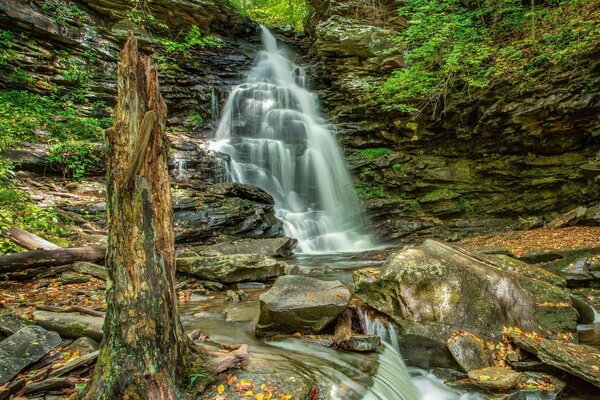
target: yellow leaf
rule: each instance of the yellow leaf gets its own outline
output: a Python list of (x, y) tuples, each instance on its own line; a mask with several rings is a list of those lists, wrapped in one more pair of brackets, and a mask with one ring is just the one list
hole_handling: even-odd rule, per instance
[(245, 393), (245, 397), (254, 397), (254, 395), (252, 391), (248, 391)]
[(262, 383), (264, 384), (260, 384), (262, 385), (260, 386), (262, 390), (264, 390), (266, 386), (266, 384)]
[(255, 395), (255, 399), (258, 400), (264, 400), (265, 397), (263, 393), (258, 393), (256, 394)]
[(486, 381), (490, 379), (490, 377), (486, 375), (482, 375), (477, 378), (480, 381)]
[(219, 385), (217, 389), (217, 391), (219, 394), (223, 393), (225, 389), (224, 385)]

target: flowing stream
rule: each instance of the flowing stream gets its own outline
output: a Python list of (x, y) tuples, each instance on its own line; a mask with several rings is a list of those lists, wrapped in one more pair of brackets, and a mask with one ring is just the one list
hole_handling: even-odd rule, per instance
[(273, 196), (277, 215), (283, 222), (287, 235), (299, 240), (297, 251), (303, 253), (354, 252), (373, 248), (377, 245), (367, 231), (363, 211), (355, 191), (340, 148), (327, 123), (319, 114), (317, 97), (307, 90), (305, 71), (291, 62), (278, 47), (276, 40), (266, 28), (262, 27), (262, 37), (265, 50), (261, 51), (245, 82), (233, 89), (221, 112), (221, 119), (210, 149), (228, 155), (231, 163), (230, 170), (234, 181), (259, 186)]

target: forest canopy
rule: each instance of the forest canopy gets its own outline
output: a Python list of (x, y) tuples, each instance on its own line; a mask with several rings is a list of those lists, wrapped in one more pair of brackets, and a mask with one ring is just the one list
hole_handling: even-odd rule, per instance
[(229, 0), (231, 4), (257, 22), (267, 26), (282, 26), (287, 25), (291, 26), (297, 30), (303, 31), (303, 23), (308, 13), (308, 5), (305, 0)]

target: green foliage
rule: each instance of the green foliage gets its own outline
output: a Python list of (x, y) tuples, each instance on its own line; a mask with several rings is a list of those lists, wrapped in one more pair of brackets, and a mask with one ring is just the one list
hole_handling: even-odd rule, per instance
[(357, 186), (356, 190), (359, 197), (365, 200), (368, 200), (380, 198), (386, 198), (386, 193), (384, 187), (380, 184), (369, 184), (365, 183)]
[[(13, 227), (17, 227), (44, 237), (60, 245), (68, 245), (67, 241), (61, 238), (70, 231), (69, 226), (60, 220), (59, 216), (54, 210), (37, 207), (26, 194), (22, 192), (0, 184), (0, 232)], [(0, 238), (0, 253), (7, 253), (21, 251), (21, 248), (8, 239), (4, 238)]]
[(395, 109), (405, 112), (416, 113), (426, 108), (439, 109), (445, 106), (445, 96), (455, 92), (471, 95), (501, 79), (520, 79), (526, 82), (542, 78), (540, 72), (550, 70), (553, 66), (560, 65), (560, 70), (574, 72), (579, 60), (600, 44), (600, 9), (596, 0), (547, 0), (541, 4), (525, 2), (518, 0), (407, 0), (399, 10), (400, 15), (406, 18), (409, 26), (394, 38), (400, 48), (405, 50), (407, 67), (395, 71), (376, 93), (385, 109)]
[[(80, 140), (96, 142), (102, 142), (104, 134), (104, 129), (111, 125), (111, 118), (93, 118), (81, 117), (71, 101), (51, 96), (43, 96), (23, 91), (11, 90), (13, 91), (0, 91), (0, 149), (0, 153), (20, 141), (26, 141), (37, 142), (41, 140), (33, 133), (37, 130), (48, 132), (53, 140), (63, 142), (71, 140)], [(0, 164), (0, 181), (9, 179), (12, 175), (10, 162), (3, 160)]]
[(190, 114), (189, 117), (193, 125), (198, 127), (202, 125), (204, 121), (204, 119), (201, 114), (197, 112), (194, 112)]
[(60, 26), (66, 26), (70, 20), (71, 21), (81, 25), (89, 20), (88, 16), (84, 11), (68, 0), (45, 0), (41, 6), (42, 10), (48, 14), (51, 14), (53, 19)]
[(304, 27), (304, 21), (308, 15), (309, 8), (306, 0), (229, 0), (230, 4), (242, 12), (247, 14), (250, 18), (257, 22), (267, 26), (290, 26), (299, 31), (303, 31)]
[(51, 147), (49, 155), (47, 160), (50, 165), (58, 167), (64, 171), (65, 176), (70, 176), (77, 180), (83, 180), (85, 175), (89, 168), (101, 162), (102, 158), (102, 154), (97, 145), (86, 141), (67, 140), (67, 141), (58, 143)]
[(366, 149), (360, 149), (359, 152), (363, 157), (370, 161), (373, 161), (384, 156), (388, 155), (393, 154), (393, 150), (386, 148), (368, 148)]
[(223, 46), (222, 40), (216, 36), (213, 35), (203, 36), (198, 26), (199, 25), (193, 25), (190, 30), (181, 40), (177, 38), (173, 40), (166, 38), (160, 38), (159, 42), (164, 48), (167, 57), (178, 54), (179, 55), (185, 55), (190, 56), (193, 49), (208, 47), (212, 47), (219, 48)]
[(462, 197), (458, 199), (458, 203), (459, 209), (463, 212), (469, 212), (473, 211), (474, 208), (472, 204), (468, 199)]
[(34, 76), (24, 70), (18, 69), (11, 73), (10, 73), (8, 77), (9, 81), (13, 82), (13, 83), (25, 86), (29, 84), (31, 84), (35, 82), (35, 80)]
[(158, 22), (151, 10), (149, 6), (150, 0), (130, 0), (131, 6), (127, 9), (125, 14), (130, 21), (151, 31), (164, 31), (168, 30), (168, 26), (162, 22)]
[(456, 195), (452, 190), (444, 188), (445, 189), (438, 189), (433, 191), (426, 194), (423, 198), (426, 201), (435, 201), (448, 199), (452, 198)]

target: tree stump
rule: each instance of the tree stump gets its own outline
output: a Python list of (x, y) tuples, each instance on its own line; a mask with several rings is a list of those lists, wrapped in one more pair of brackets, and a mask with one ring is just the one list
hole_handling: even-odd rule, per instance
[(156, 68), (150, 58), (139, 54), (136, 40), (130, 33), (120, 58), (117, 77), (118, 96), (113, 127), (106, 133), (109, 147), (107, 166), (107, 213), (109, 228), (106, 264), (108, 274), (107, 289), (107, 312), (104, 327), (104, 336), (93, 376), (81, 397), (85, 399), (179, 399), (184, 397), (181, 387), (189, 382), (189, 377), (204, 373), (201, 354), (184, 333), (177, 311), (177, 296), (175, 290), (175, 256), (171, 192), (169, 182), (167, 160), (169, 145), (165, 134), (166, 106), (159, 91)]

